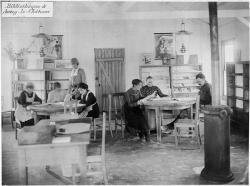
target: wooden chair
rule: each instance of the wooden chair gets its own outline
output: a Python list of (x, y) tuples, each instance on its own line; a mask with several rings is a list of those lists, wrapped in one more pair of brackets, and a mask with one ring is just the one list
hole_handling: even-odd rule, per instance
[(17, 139), (17, 134), (19, 129), (20, 131), (21, 127), (21, 124), (19, 120), (15, 118), (15, 111), (17, 107), (18, 101), (18, 97), (15, 97), (14, 100), (14, 108), (11, 109), (11, 118), (12, 128), (14, 125), (15, 131), (15, 139)]
[(122, 138), (124, 138), (124, 130), (125, 126), (124, 113), (123, 107), (125, 100), (125, 93), (121, 92), (122, 93), (113, 93), (108, 95), (109, 99), (109, 107), (108, 111), (109, 117), (109, 122), (110, 124), (113, 117), (115, 124), (115, 131), (117, 135), (117, 128), (118, 126), (121, 127)]
[(196, 97), (195, 110), (195, 118), (187, 119), (178, 119), (177, 122), (174, 123), (174, 130), (175, 142), (176, 148), (179, 144), (181, 136), (182, 137), (189, 137), (196, 138), (198, 144), (200, 149), (201, 141), (199, 129), (199, 110), (200, 96), (198, 96)]
[[(107, 113), (103, 112), (103, 117), (102, 122), (103, 120), (102, 129), (102, 139), (101, 154), (99, 155), (95, 155), (87, 156), (87, 165), (88, 163), (87, 170), (87, 176), (102, 175), (105, 186), (106, 185), (108, 184), (108, 180), (106, 172), (105, 154), (105, 144), (106, 126), (106, 114)], [(91, 171), (93, 167), (93, 165), (97, 165), (101, 166), (101, 171), (99, 170), (95, 171)]]
[[(104, 112), (108, 113), (109, 111), (109, 94), (103, 94), (102, 97), (102, 112)], [(109, 122), (107, 123), (106, 127), (110, 128), (109, 129), (109, 130), (111, 137), (113, 137), (113, 133), (110, 120), (106, 118)], [(98, 126), (100, 129), (101, 125), (100, 124), (99, 126), (97, 121), (102, 121), (102, 117), (99, 118), (94, 120), (96, 121), (94, 124), (94, 125), (97, 129)], [(108, 116), (109, 118), (109, 113)]]

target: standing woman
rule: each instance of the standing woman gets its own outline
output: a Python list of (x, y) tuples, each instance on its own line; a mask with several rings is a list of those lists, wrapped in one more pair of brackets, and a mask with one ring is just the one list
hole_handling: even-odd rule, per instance
[[(76, 99), (79, 99), (81, 104), (85, 104), (85, 106), (81, 112), (79, 114), (79, 118), (90, 117), (94, 118), (98, 118), (99, 114), (99, 109), (96, 98), (92, 92), (88, 89), (88, 85), (84, 83), (80, 83), (78, 86), (78, 91), (80, 92), (81, 96), (80, 96)], [(74, 95), (73, 98), (74, 100)]]
[(73, 95), (76, 94), (77, 86), (81, 83), (86, 83), (86, 78), (85, 71), (81, 68), (79, 68), (79, 62), (77, 58), (72, 58), (71, 61), (72, 68), (73, 68), (71, 72), (69, 83), (69, 93), (73, 93)]
[[(143, 103), (141, 99), (143, 98), (141, 94), (140, 90), (142, 86), (142, 81), (138, 79), (134, 79), (132, 82), (133, 87), (128, 90), (125, 94), (125, 101), (124, 108), (125, 118), (127, 122), (126, 130), (127, 129), (130, 133), (134, 130), (139, 133), (140, 140), (142, 140), (145, 135), (146, 142), (150, 142), (150, 134), (149, 127), (147, 123), (143, 113), (140, 107)], [(147, 97), (148, 98), (152, 97), (151, 96), (151, 95)]]
[(15, 115), (16, 119), (20, 121), (21, 127), (34, 125), (34, 120), (32, 116), (31, 111), (27, 110), (27, 106), (33, 104), (41, 104), (42, 102), (42, 100), (32, 91), (34, 91), (34, 87), (33, 83), (29, 82), (26, 86), (26, 90), (22, 91), (18, 99), (18, 103), (17, 108), (15, 112)]

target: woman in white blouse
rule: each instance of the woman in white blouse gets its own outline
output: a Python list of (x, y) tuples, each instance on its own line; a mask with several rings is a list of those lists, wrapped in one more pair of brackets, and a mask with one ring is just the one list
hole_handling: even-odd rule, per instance
[(72, 69), (69, 81), (69, 93), (73, 93), (79, 84), (80, 83), (86, 83), (86, 78), (85, 71), (81, 68), (79, 68), (79, 62), (77, 58), (73, 58), (72, 57), (71, 62), (73, 69)]

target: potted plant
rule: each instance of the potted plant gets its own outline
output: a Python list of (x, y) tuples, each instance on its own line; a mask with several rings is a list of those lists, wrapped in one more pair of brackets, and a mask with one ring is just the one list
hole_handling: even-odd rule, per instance
[(24, 56), (28, 53), (28, 49), (24, 48), (20, 49), (19, 51), (15, 51), (12, 46), (11, 43), (8, 47), (4, 48), (5, 51), (9, 57), (9, 58), (14, 64), (16, 61), (16, 65), (18, 69), (25, 69), (26, 67), (24, 60)]

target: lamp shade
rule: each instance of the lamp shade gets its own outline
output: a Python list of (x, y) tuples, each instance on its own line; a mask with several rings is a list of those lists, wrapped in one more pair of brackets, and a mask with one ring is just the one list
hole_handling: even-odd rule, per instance
[(182, 20), (181, 27), (181, 28), (177, 33), (176, 31), (176, 35), (191, 35), (192, 33), (193, 32), (186, 31), (185, 28), (185, 24)]
[(39, 38), (48, 39), (52, 37), (44, 33), (37, 33), (39, 34), (32, 35), (32, 37)]

